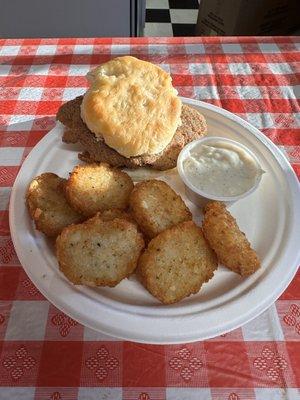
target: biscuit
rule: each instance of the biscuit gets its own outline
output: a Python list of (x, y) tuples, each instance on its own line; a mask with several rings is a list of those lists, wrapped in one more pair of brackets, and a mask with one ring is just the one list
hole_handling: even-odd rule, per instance
[(203, 236), (202, 231), (194, 222), (190, 221), (176, 225), (162, 232), (151, 241), (139, 260), (137, 272), (144, 286), (152, 295), (165, 304), (169, 304), (177, 302), (190, 295), (198, 292), (203, 284), (213, 277), (215, 269), (217, 268), (217, 259), (213, 251), (209, 246)]
[(66, 180), (53, 173), (44, 173), (35, 178), (30, 184), (27, 190), (26, 197), (26, 203), (31, 217), (35, 223), (36, 229), (42, 232), (47, 236), (51, 237), (55, 237), (67, 226), (74, 223), (78, 223), (83, 221), (84, 217), (71, 208), (64, 196), (64, 188)]
[(228, 211), (223, 203), (214, 201), (207, 204), (204, 209), (203, 232), (210, 245), (216, 253), (220, 263), (242, 276), (246, 276), (255, 272), (260, 266), (260, 262), (257, 255), (250, 245), (244, 233), (240, 231), (236, 221)]
[(103, 163), (101, 164), (92, 164), (75, 166), (66, 184), (65, 190), (66, 198), (72, 207), (79, 212), (88, 217), (93, 216), (96, 212), (114, 208), (124, 209), (128, 206), (129, 196), (134, 186), (131, 178), (126, 173), (115, 168), (110, 167), (108, 164)]
[(181, 222), (187, 221), (192, 219), (192, 214), (178, 194), (166, 183), (162, 181), (152, 179), (154, 180), (143, 181), (136, 184), (130, 196), (129, 204), (131, 213), (143, 232), (145, 233), (148, 238), (153, 238), (161, 232), (166, 229)]
[(172, 80), (169, 74), (154, 64), (129, 56), (116, 58), (96, 68), (87, 75), (91, 85), (83, 99), (81, 107), (81, 117), (91, 131), (98, 137), (103, 138), (106, 144), (127, 158), (147, 154), (156, 154), (164, 150), (171, 141), (180, 122), (181, 106), (181, 101), (172, 85)]
[(68, 279), (76, 285), (99, 286), (108, 286), (112, 287), (116, 285), (123, 279), (130, 275), (136, 268), (137, 262), (144, 245), (142, 234), (138, 232), (136, 225), (122, 219), (115, 219), (112, 221), (103, 221), (98, 217), (94, 217), (82, 224), (72, 225), (64, 229), (56, 241), (56, 253), (60, 269)]

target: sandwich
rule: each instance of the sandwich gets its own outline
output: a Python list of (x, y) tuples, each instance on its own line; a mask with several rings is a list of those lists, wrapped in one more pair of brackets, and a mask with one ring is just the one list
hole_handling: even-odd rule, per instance
[(151, 63), (129, 56), (116, 58), (94, 69), (87, 74), (89, 87), (86, 93), (62, 105), (58, 111), (57, 118), (65, 127), (62, 140), (67, 143), (80, 143), (83, 149), (78, 158), (86, 162), (106, 162), (113, 166), (131, 168), (148, 167), (159, 170), (165, 170), (175, 167), (180, 150), (188, 143), (206, 134), (207, 128), (205, 119), (197, 110), (182, 103), (176, 91), (172, 85), (172, 80), (169, 74), (159, 67)]

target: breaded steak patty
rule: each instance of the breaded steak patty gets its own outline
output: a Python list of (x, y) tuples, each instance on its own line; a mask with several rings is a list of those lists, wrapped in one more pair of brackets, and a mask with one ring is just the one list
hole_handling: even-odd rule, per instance
[(136, 168), (144, 166), (151, 167), (158, 170), (164, 170), (176, 167), (176, 164), (178, 155), (184, 145), (207, 134), (207, 127), (205, 119), (198, 111), (193, 108), (186, 105), (182, 105), (181, 123), (169, 145), (160, 153), (152, 155), (143, 155), (134, 157), (126, 158), (110, 147), (102, 140), (96, 137), (88, 128), (81, 118), (80, 107), (84, 96), (80, 96), (62, 105), (58, 111), (57, 118), (67, 129), (62, 140), (68, 143), (74, 143), (79, 142), (82, 146), (84, 151), (78, 156), (82, 161), (89, 162), (106, 162), (113, 166), (119, 167)]

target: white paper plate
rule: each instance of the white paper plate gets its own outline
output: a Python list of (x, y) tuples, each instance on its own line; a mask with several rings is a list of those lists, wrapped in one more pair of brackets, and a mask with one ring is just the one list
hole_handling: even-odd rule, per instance
[[(259, 189), (249, 196), (233, 205), (231, 211), (262, 261), (262, 268), (253, 275), (245, 279), (220, 266), (211, 281), (204, 285), (199, 293), (171, 306), (163, 306), (144, 289), (134, 277), (124, 280), (114, 288), (90, 288), (72, 285), (58, 269), (53, 246), (43, 235), (35, 230), (25, 207), (24, 197), (27, 186), (33, 177), (47, 171), (53, 172), (65, 178), (78, 162), (76, 147), (62, 143), (61, 139), (62, 127), (60, 123), (40, 141), (27, 157), (18, 175), (12, 190), (10, 205), (10, 225), (12, 237), (18, 257), (26, 272), (33, 282), (48, 300), (80, 323), (109, 335), (134, 341), (160, 344), (189, 342), (217, 336), (240, 326), (257, 316), (272, 304), (285, 289), (295, 274), (299, 258), (300, 194), (298, 181), (286, 158), (276, 146), (254, 127), (238, 117), (224, 110), (206, 103), (188, 99), (182, 99), (186, 103), (192, 105), (205, 115), (208, 125), (209, 135), (227, 137), (240, 142), (250, 148), (258, 157), (263, 169), (267, 172), (263, 177)], [(196, 224), (201, 222), (201, 213), (185, 198), (183, 185), (174, 169), (173, 172), (155, 172), (150, 175), (165, 180), (182, 196), (194, 214)], [(140, 170), (131, 174), (136, 179), (140, 179), (144, 174)]]

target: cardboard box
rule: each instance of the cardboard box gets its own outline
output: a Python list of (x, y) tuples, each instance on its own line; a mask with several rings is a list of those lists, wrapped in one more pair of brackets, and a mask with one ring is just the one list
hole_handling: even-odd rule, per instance
[(274, 35), (280, 35), (288, 33), (298, 28), (300, 21), (300, 0), (201, 0), (199, 8), (199, 12), (196, 30), (196, 35), (207, 36), (221, 36)]

